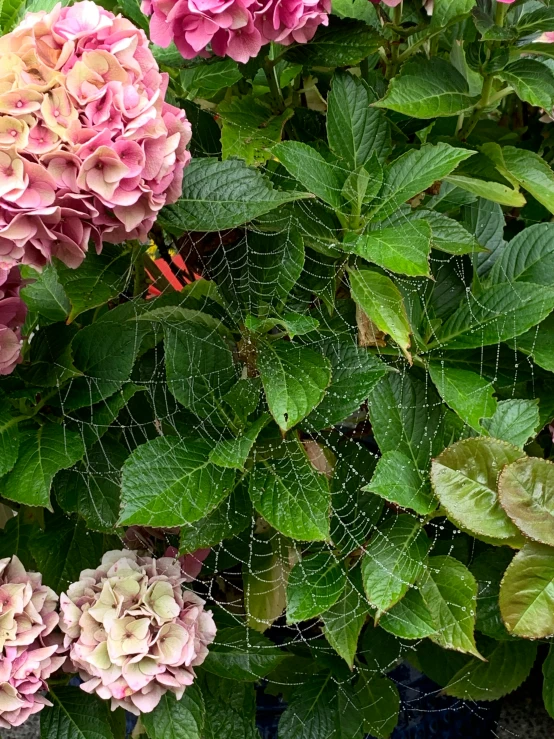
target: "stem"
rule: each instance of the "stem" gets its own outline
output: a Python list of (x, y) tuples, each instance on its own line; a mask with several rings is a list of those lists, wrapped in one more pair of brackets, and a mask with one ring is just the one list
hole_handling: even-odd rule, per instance
[(134, 278), (133, 295), (137, 297), (142, 295), (144, 291), (146, 280), (146, 276), (144, 264), (143, 254), (139, 253), (134, 266)]
[(273, 102), (277, 109), (282, 110), (283, 106), (283, 100), (280, 88), (279, 87), (276, 74), (275, 62), (266, 57), (265, 58), (263, 64), (264, 71), (268, 84)]
[(487, 75), (484, 79), (481, 97), (479, 101), (476, 105), (472, 114), (460, 133), (460, 137), (462, 140), (466, 140), (477, 124), (481, 116), (483, 111), (489, 104), (493, 83), (494, 75)]
[(500, 27), (503, 27), (506, 15), (509, 8), (509, 5), (503, 2), (499, 2), (499, 0), (497, 0), (496, 8), (495, 13), (495, 24)]

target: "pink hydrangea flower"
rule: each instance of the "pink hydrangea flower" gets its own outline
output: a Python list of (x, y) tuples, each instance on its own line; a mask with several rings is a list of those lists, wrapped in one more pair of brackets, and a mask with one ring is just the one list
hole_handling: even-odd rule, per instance
[(72, 268), (81, 264), (91, 239), (99, 251), (103, 241), (117, 243), (134, 237), (144, 241), (161, 208), (179, 197), (184, 169), (191, 157), (186, 148), (192, 134), (185, 113), (164, 101), (168, 77), (160, 71), (150, 51), (145, 34), (125, 18), (117, 17), (89, 0), (67, 7), (56, 6), (52, 12), (30, 13), (14, 31), (0, 39), (0, 269), (24, 262), (40, 268), (54, 255)]
[(150, 34), (153, 42), (166, 48), (173, 39), (184, 58), (193, 58), (197, 56), (208, 56), (209, 52), (207, 47), (211, 45), (211, 51), (220, 56), (227, 55), (239, 62), (244, 62), (258, 54), (262, 46), (273, 40), (285, 45), (293, 42), (304, 43), (312, 38), (319, 24), (327, 25), (331, 6), (330, 0), (231, 0), (143, 0), (141, 8), (145, 14), (151, 15)]
[(184, 580), (180, 562), (171, 557), (155, 558), (138, 556), (136, 550), (108, 551), (97, 570), (83, 570), (78, 582), (72, 584), (60, 599), (61, 617), (60, 626), (65, 635), (64, 646), (69, 649), (69, 661), (83, 679), (82, 689), (111, 701), (112, 711), (121, 706), (136, 715), (152, 711), (166, 692), (171, 690), (179, 700), (195, 678), (194, 667), (200, 665), (208, 654), (208, 645), (215, 639), (216, 629), (211, 612), (204, 609), (205, 602), (193, 592), (182, 588)]
[(22, 284), (18, 266), (7, 269), (0, 268), (0, 375), (10, 374), (21, 359), (20, 349), (21, 345), (21, 339), (20, 328), (25, 321), (27, 310), (25, 303), (19, 296), (19, 291)]
[(6, 729), (21, 725), (29, 716), (38, 712), (51, 703), (38, 692), (46, 689), (46, 679), (64, 663), (66, 657), (58, 655), (59, 647), (52, 635), (53, 629), (58, 625), (59, 617), (56, 611), (58, 597), (50, 588), (43, 586), (40, 573), (27, 573), (18, 557), (0, 559), (0, 646), (1, 650), (0, 669), (0, 727)]

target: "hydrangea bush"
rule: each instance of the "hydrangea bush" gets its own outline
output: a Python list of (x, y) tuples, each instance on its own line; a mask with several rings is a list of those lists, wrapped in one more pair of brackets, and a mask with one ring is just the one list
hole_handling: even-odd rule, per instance
[(40, 711), (41, 739), (125, 739), (126, 718), (136, 720), (134, 735), (158, 739), (254, 739), (257, 701), (279, 704), (279, 739), (386, 739), (400, 726), (436, 713), (432, 696), (406, 692), (406, 663), (426, 677), (430, 692), (452, 700), (460, 717), (508, 696), (529, 680), (542, 680), (544, 707), (554, 718), (554, 407), (551, 394), (554, 369), (554, 10), (548, 2), (475, 0), (122, 0), (67, 2), (6, 0), (0, 8), (0, 663), (0, 728), (14, 727)]

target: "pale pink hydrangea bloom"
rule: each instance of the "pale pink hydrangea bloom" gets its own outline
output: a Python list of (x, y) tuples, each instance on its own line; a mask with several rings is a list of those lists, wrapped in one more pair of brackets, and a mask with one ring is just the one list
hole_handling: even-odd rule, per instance
[(30, 13), (14, 31), (0, 39), (0, 269), (24, 262), (40, 268), (54, 255), (73, 268), (81, 264), (91, 239), (100, 251), (103, 240), (116, 243), (132, 238), (145, 239), (162, 205), (176, 201), (181, 191), (183, 170), (191, 157), (186, 148), (192, 134), (185, 113), (163, 101), (169, 78), (159, 72), (144, 33), (123, 17), (117, 17), (89, 0), (68, 7), (56, 6), (52, 12)]
[(152, 16), (150, 24), (150, 34), (153, 42), (166, 48), (173, 39), (182, 56), (189, 59), (198, 56), (208, 56), (208, 44), (215, 55), (227, 55), (239, 62), (246, 62), (257, 55), (263, 45), (273, 40), (285, 45), (295, 42), (304, 43), (311, 39), (319, 25), (327, 25), (331, 6), (331, 0), (242, 0), (143, 0), (141, 7), (144, 13)]
[(200, 665), (208, 654), (208, 645), (215, 639), (216, 629), (211, 612), (204, 609), (205, 602), (192, 591), (184, 590), (180, 562), (170, 557), (156, 559), (138, 556), (136, 551), (124, 550), (107, 552), (97, 570), (83, 570), (78, 582), (72, 584), (60, 599), (61, 617), (60, 626), (65, 635), (64, 646), (69, 649), (69, 660), (83, 680), (82, 689), (111, 701), (112, 711), (121, 706), (135, 715), (152, 711), (166, 691), (172, 691), (179, 700), (195, 678), (194, 667)]
[(21, 337), (20, 328), (25, 321), (27, 310), (25, 303), (19, 296), (19, 292), (22, 282), (19, 272), (19, 268), (4, 269), (0, 268), (0, 376), (10, 374), (21, 360)]
[(60, 621), (56, 610), (58, 597), (50, 588), (43, 585), (40, 573), (28, 573), (18, 558), (14, 556), (0, 560), (0, 727), (6, 729), (21, 725), (29, 716), (38, 712), (46, 705), (53, 705), (39, 692), (46, 689), (46, 680), (65, 662), (65, 657), (58, 654), (59, 645), (51, 634)]

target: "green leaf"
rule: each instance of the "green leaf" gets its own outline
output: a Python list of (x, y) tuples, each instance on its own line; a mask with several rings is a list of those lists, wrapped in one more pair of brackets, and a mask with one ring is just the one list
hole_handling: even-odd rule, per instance
[(149, 739), (202, 739), (205, 716), (205, 709), (202, 694), (199, 688), (194, 684), (187, 687), (181, 699), (177, 700), (171, 692), (165, 693), (156, 707), (152, 712), (141, 714), (141, 720)]
[(431, 478), (434, 492), (452, 520), (473, 534), (500, 540), (505, 539), (521, 538), (518, 530), (506, 515), (499, 502), (497, 492), (497, 482), (498, 476), (504, 465), (509, 464), (523, 456), (521, 450), (505, 442), (490, 438), (483, 437), (462, 440), (447, 449), (432, 462)]
[(528, 642), (516, 640), (496, 642), (492, 640), (486, 642), (486, 647), (481, 649), (486, 662), (473, 658), (453, 676), (444, 689), (445, 694), (465, 700), (487, 701), (496, 700), (512, 692), (521, 685), (528, 676), (536, 659), (537, 645)]
[(332, 378), (323, 399), (309, 415), (305, 422), (308, 428), (317, 430), (331, 427), (347, 418), (359, 408), (377, 383), (384, 375), (386, 371), (385, 365), (373, 356), (367, 349), (360, 347), (351, 339), (334, 337), (322, 343), (318, 341), (318, 350), (331, 362)]
[(444, 448), (443, 434), (445, 410), (441, 405), (439, 398), (431, 386), (411, 375), (389, 374), (383, 378), (370, 395), (370, 418), (375, 438), (382, 454), (393, 451), (401, 452), (411, 460), (419, 470), (428, 470), (430, 458)]
[(503, 235), (505, 224), (503, 211), (499, 204), (479, 197), (476, 202), (465, 205), (462, 209), (462, 221), (465, 227), (473, 234), (480, 245), (488, 250), (488, 253), (477, 255), (477, 273), (482, 278), (488, 274), (494, 263), (505, 247), (506, 243)]
[(336, 209), (340, 209), (342, 204), (341, 192), (344, 178), (344, 169), (325, 160), (321, 154), (314, 148), (306, 144), (295, 141), (287, 141), (276, 145), (272, 151), (291, 176), (297, 180), (308, 190)]
[(291, 624), (318, 616), (335, 604), (343, 592), (346, 584), (346, 573), (340, 561), (332, 553), (321, 553), (313, 556), (304, 558), (293, 567), (290, 574), (286, 592), (287, 602), (287, 623)]
[(68, 298), (59, 280), (54, 266), (50, 263), (39, 273), (26, 266), (23, 270), (22, 275), (25, 279), (34, 278), (33, 282), (22, 289), (20, 294), (31, 311), (38, 313), (41, 317), (51, 322), (64, 321), (69, 315), (71, 306)]
[[(221, 139), (223, 160), (236, 156), (245, 160), (247, 164), (257, 164), (265, 162), (271, 155), (269, 148), (281, 140), (284, 124), (294, 115), (294, 109), (288, 108), (279, 115), (273, 114), (270, 107), (252, 95), (241, 98), (234, 98), (229, 101), (222, 101), (218, 106), (218, 114), (222, 122), (222, 130)], [(203, 69), (202, 65), (195, 69)], [(224, 84), (229, 85), (229, 81)]]
[(354, 300), (377, 327), (381, 331), (390, 335), (400, 348), (405, 356), (410, 359), (409, 351), (411, 330), (402, 296), (400, 292), (391, 279), (386, 276), (370, 270), (358, 270), (350, 269), (349, 276), (351, 293)]
[(275, 191), (270, 182), (256, 169), (249, 167), (243, 162), (235, 159), (222, 162), (215, 158), (193, 158), (188, 165), (181, 198), (173, 205), (164, 207), (160, 213), (159, 222), (169, 231), (178, 235), (186, 231), (213, 232), (237, 227), (273, 210), (284, 203), (294, 201), (307, 195), (300, 193)]
[(512, 87), (519, 98), (535, 106), (549, 110), (554, 106), (554, 76), (546, 65), (534, 59), (528, 58), (523, 58), (509, 64), (494, 75)]
[(535, 436), (539, 428), (539, 412), (537, 400), (516, 399), (500, 401), (495, 412), (491, 418), (481, 418), (481, 425), (492, 437), (506, 441), (518, 447), (522, 448), (531, 437)]
[(279, 739), (319, 739), (319, 737), (336, 737), (336, 694), (331, 677), (327, 675), (315, 675), (306, 684), (294, 691), (279, 721), (278, 730)]
[(59, 387), (65, 384), (69, 379), (79, 376), (80, 372), (74, 367), (71, 347), (71, 343), (77, 332), (75, 324), (68, 326), (60, 323), (41, 327), (33, 338), (31, 348), (30, 363), (20, 370), (27, 383), (41, 387)]
[(320, 25), (314, 37), (309, 44), (294, 45), (285, 52), (285, 60), (306, 66), (341, 67), (354, 66), (370, 54), (376, 52), (382, 44), (382, 39), (374, 29), (355, 21), (339, 19), (331, 15), (329, 26)]
[(307, 347), (299, 346), (283, 341), (261, 344), (257, 358), (257, 366), (260, 373), (270, 412), (281, 429), (287, 431), (308, 415), (321, 401), (331, 380), (331, 365), (329, 360), (321, 354)]
[[(493, 151), (497, 152), (494, 161), (501, 174), (507, 175), (509, 179), (514, 179), (536, 199), (546, 207), (550, 212), (554, 214), (554, 173), (551, 168), (541, 156), (531, 151), (508, 146), (501, 148), (497, 145), (488, 145), (483, 146), (483, 150), (489, 157)], [(499, 152), (502, 160), (499, 161)]]
[(390, 130), (389, 125), (382, 113), (370, 107), (372, 97), (366, 84), (360, 79), (348, 73), (337, 70), (333, 78), (331, 89), (328, 98), (327, 127), (329, 146), (335, 154), (345, 160), (351, 170), (355, 170), (368, 161), (374, 152), (382, 163), (390, 150)]
[(42, 710), (40, 716), (40, 739), (115, 739), (111, 728), (108, 704), (95, 695), (88, 695), (78, 687), (49, 685), (48, 697), (53, 705)]
[(125, 288), (130, 278), (131, 273), (130, 254), (121, 249), (121, 245), (104, 244), (102, 252), (97, 255), (94, 249), (88, 251), (84, 261), (76, 270), (68, 267), (56, 260), (56, 269), (59, 280), (71, 304), (71, 310), (68, 322), (74, 321), (76, 317), (85, 311), (99, 306), (118, 296)]
[(263, 634), (282, 614), (286, 606), (286, 596), (285, 589), (292, 565), (296, 558), (296, 552), (283, 537), (274, 536), (269, 540), (264, 537), (251, 536), (249, 547), (248, 561), (243, 562), (242, 572), (243, 582), (245, 619), (248, 626)]
[(250, 476), (249, 492), (255, 508), (271, 525), (286, 536), (305, 541), (328, 540), (329, 534), (330, 494), (327, 478), (316, 471), (308, 460), (300, 444), (296, 442), (285, 442), (286, 456), (280, 459), (272, 460), (256, 465)]
[(533, 360), (536, 364), (550, 372), (554, 372), (554, 314), (550, 314), (547, 318), (534, 328), (516, 338), (516, 339), (507, 343), (514, 348), (517, 346), (517, 350), (532, 357)]
[(490, 200), (503, 205), (514, 207), (520, 207), (524, 206), (526, 202), (522, 193), (498, 182), (488, 181), (462, 175), (454, 174), (445, 178), (447, 182), (480, 197)]
[(105, 550), (114, 547), (105, 547), (104, 538), (101, 534), (88, 531), (84, 520), (59, 512), (45, 516), (45, 530), (35, 534), (30, 543), (30, 548), (38, 569), (42, 574), (44, 583), (59, 593), (63, 591), (72, 583), (78, 581), (82, 570), (97, 567), (100, 559)]
[(554, 558), (552, 548), (539, 543), (529, 542), (515, 556), (506, 571), (500, 587), (499, 602), (501, 614), (508, 631), (516, 636), (532, 639), (541, 639), (554, 635)]
[(382, 220), (397, 210), (402, 204), (428, 188), (437, 181), (446, 177), (463, 161), (474, 154), (471, 150), (456, 148), (442, 142), (435, 145), (425, 144), (418, 150), (410, 150), (401, 156), (385, 169), (383, 187), (379, 197), (369, 214), (377, 220)]
[(420, 585), (421, 594), (435, 624), (435, 633), (429, 637), (444, 649), (451, 649), (481, 657), (476, 647), (473, 630), (474, 631), (477, 584), (472, 574), (460, 561), (448, 556), (429, 557), (429, 565)]
[(206, 708), (204, 735), (203, 739), (261, 739), (255, 722), (256, 712), (256, 692), (253, 684), (226, 679), (222, 680), (217, 676), (206, 673), (203, 678), (202, 691)]
[(462, 75), (453, 65), (438, 57), (428, 59), (422, 56), (415, 56), (403, 65), (398, 76), (392, 78), (386, 96), (375, 104), (376, 107), (386, 108), (411, 117), (424, 119), (457, 115), (471, 109), (478, 98), (471, 96), (466, 79)]
[(361, 563), (363, 583), (369, 603), (377, 609), (377, 618), (403, 598), (410, 586), (423, 574), (426, 558), (431, 544), (418, 519), (406, 514), (401, 514), (381, 525), (372, 537), (367, 547)]
[(364, 489), (369, 491), (402, 508), (411, 509), (422, 515), (426, 515), (436, 508), (438, 502), (433, 498), (427, 476), (419, 470), (413, 459), (398, 451), (386, 451), (380, 458), (370, 483)]
[(476, 373), (455, 367), (449, 366), (443, 362), (430, 362), (429, 367), (429, 373), (443, 400), (448, 405), (457, 413), (464, 422), (477, 431), (481, 430), (480, 420), (491, 416), (496, 412), (497, 402), (494, 396), (494, 386), (483, 377)]
[(397, 725), (400, 701), (398, 690), (394, 682), (388, 678), (378, 675), (373, 675), (369, 679), (363, 674), (354, 686), (357, 707), (362, 717), (364, 731), (379, 739), (387, 739)]
[[(181, 71), (179, 77), (183, 89), (191, 99), (196, 98), (210, 99), (218, 92), (224, 88), (230, 87), (240, 80), (242, 76), (237, 64), (234, 60), (228, 58), (208, 64), (204, 63)], [(220, 106), (218, 112), (222, 111)]]
[(231, 388), (237, 380), (236, 368), (230, 348), (212, 325), (207, 325), (200, 320), (204, 314), (189, 317), (186, 309), (173, 308), (166, 319), (162, 321), (164, 340), (166, 372), (168, 389), (181, 404), (202, 417), (210, 416), (219, 408), (222, 398)]
[(20, 446), (18, 459), (9, 475), (4, 482), (3, 496), (11, 500), (31, 506), (50, 507), (50, 489), (54, 475), (60, 470), (70, 467), (82, 457), (85, 451), (81, 438), (75, 433), (68, 431), (62, 426), (47, 423), (47, 425), (32, 429), (20, 434)]
[(472, 561), (469, 567), (477, 582), (478, 587), (476, 625), (477, 630), (493, 639), (502, 640), (511, 638), (502, 620), (499, 605), (499, 593), (501, 581), (505, 571), (514, 556), (514, 551), (507, 546), (490, 548), (479, 554)]
[(554, 718), (554, 646), (551, 645), (547, 656), (543, 663), (542, 669), (544, 680), (542, 694), (544, 705), (550, 716)]
[(532, 539), (554, 547), (554, 464), (547, 460), (530, 457), (525, 457), (504, 467), (501, 472), (498, 483), (499, 496), (501, 505), (509, 517), (526, 536)]
[(354, 585), (348, 577), (345, 589), (335, 604), (321, 615), (326, 639), (335, 650), (347, 663), (349, 667), (353, 667), (359, 636), (366, 619), (369, 609), (367, 604), (355, 585)]
[(370, 232), (361, 236), (347, 235), (343, 246), (346, 250), (380, 266), (389, 271), (395, 272), (410, 276), (430, 276), (429, 269), (429, 256), (431, 245), (431, 226), (425, 221), (418, 221), (402, 223), (392, 228), (385, 228)]
[(121, 390), (99, 404), (83, 408), (73, 414), (74, 422), (70, 426), (71, 430), (77, 430), (80, 434), (86, 447), (90, 447), (95, 443), (107, 432), (119, 413), (136, 393), (146, 389), (133, 383), (126, 383)]
[(263, 414), (235, 438), (231, 439), (222, 439), (217, 442), (210, 453), (209, 458), (212, 463), (218, 466), (242, 470), (247, 459), (253, 447), (257, 437), (260, 432), (270, 419), (269, 414)]
[(54, 491), (61, 508), (67, 512), (78, 512), (85, 520), (89, 529), (112, 534), (118, 518), (120, 505), (120, 470), (129, 454), (123, 446), (111, 439), (94, 445), (87, 450), (86, 459), (69, 470), (61, 471), (54, 480)]
[(438, 329), (436, 341), (430, 346), (441, 346), (448, 345), (448, 349), (461, 349), (478, 348), (488, 345), (494, 345), (523, 333), (544, 319), (554, 309), (554, 290), (545, 286), (520, 282), (507, 282), (490, 286), (478, 296), (468, 293), (466, 299), (454, 314)]
[(317, 329), (319, 325), (319, 321), (313, 317), (291, 312), (279, 317), (271, 318), (258, 318), (249, 314), (245, 319), (244, 324), (246, 328), (254, 332), (267, 333), (276, 327), (281, 326), (290, 338), (297, 336), (306, 334)]
[(242, 424), (246, 423), (247, 418), (257, 409), (260, 397), (261, 382), (259, 378), (242, 378), (222, 397), (226, 404), (230, 406), (237, 416)]
[(120, 516), (120, 525), (130, 525), (134, 524), (163, 527), (178, 526), (201, 519), (217, 506), (229, 493), (233, 486), (235, 475), (234, 470), (217, 467), (208, 460), (212, 445), (200, 439), (180, 439), (176, 437), (159, 437), (140, 446), (134, 451), (123, 466), (121, 488), (122, 509)]
[(14, 466), (18, 457), (20, 440), (19, 430), (16, 420), (8, 410), (4, 408), (0, 410), (0, 477), (9, 472)]
[(436, 630), (433, 618), (426, 605), (419, 590), (412, 587), (406, 594), (403, 599), (382, 616), (379, 623), (381, 627), (389, 633), (402, 639), (419, 640), (433, 635)]
[(533, 283), (550, 287), (554, 282), (554, 223), (542, 223), (533, 225), (519, 232), (505, 247), (501, 252), (490, 273), (490, 282), (497, 283), (516, 281)]
[(215, 641), (211, 646), (208, 655), (203, 663), (203, 669), (222, 678), (251, 682), (255, 682), (276, 668), (289, 655), (277, 647), (268, 639), (254, 630), (248, 629), (242, 626), (219, 629)]
[(431, 28), (444, 27), (451, 24), (456, 19), (461, 18), (469, 14), (475, 5), (475, 0), (439, 0), (436, 8), (433, 8), (433, 13), (431, 19)]
[(474, 236), (459, 222), (441, 213), (435, 211), (424, 209), (420, 209), (407, 213), (406, 215), (402, 214), (402, 218), (408, 217), (411, 221), (422, 219), (423, 222), (427, 222), (431, 228), (431, 242), (433, 247), (447, 253), (459, 255), (475, 252), (481, 249)]
[(229, 497), (225, 500), (214, 510), (205, 517), (181, 528), (179, 547), (180, 554), (192, 553), (199, 549), (211, 547), (219, 543), (223, 540), (237, 535), (246, 529), (252, 519), (252, 505), (248, 495), (247, 486), (241, 482), (233, 491)]
[(9, 519), (0, 531), (0, 558), (16, 556), (20, 559), (27, 570), (33, 570), (37, 568), (30, 550), (30, 545), (34, 537), (37, 533), (38, 527), (36, 523), (29, 523), (24, 520), (24, 515), (20, 513)]
[(552, 8), (548, 7), (541, 7), (529, 12), (524, 12), (517, 22), (517, 28), (520, 36), (525, 36), (534, 33), (541, 33), (547, 31), (554, 31), (554, 12)]

